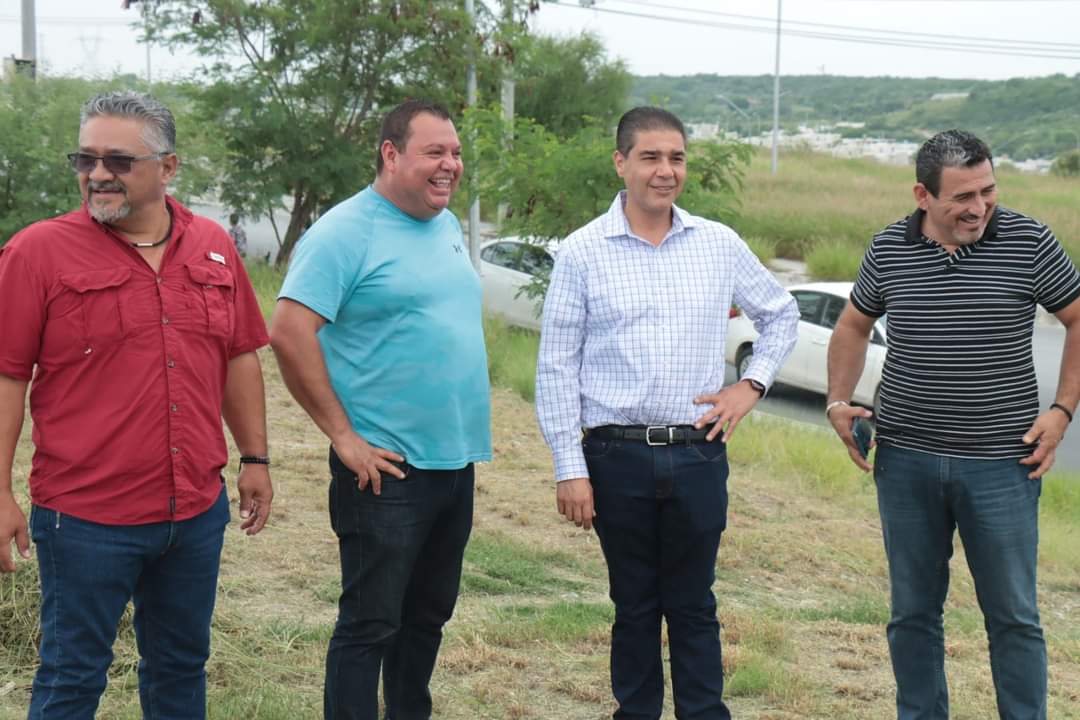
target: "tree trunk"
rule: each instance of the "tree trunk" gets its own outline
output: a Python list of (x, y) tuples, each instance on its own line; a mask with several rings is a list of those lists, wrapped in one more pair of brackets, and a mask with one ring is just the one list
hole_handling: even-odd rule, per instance
[(293, 205), (290, 214), (290, 220), (286, 231), (284, 240), (279, 250), (274, 266), (280, 268), (287, 266), (293, 250), (301, 235), (305, 231), (315, 203), (315, 196), (313, 192), (303, 188), (299, 188), (294, 191)]

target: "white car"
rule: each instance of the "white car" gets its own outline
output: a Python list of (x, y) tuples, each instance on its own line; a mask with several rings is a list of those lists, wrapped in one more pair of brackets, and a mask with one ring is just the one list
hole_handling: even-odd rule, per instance
[(483, 304), (487, 312), (500, 317), (510, 325), (536, 331), (540, 330), (540, 312), (541, 300), (528, 297), (521, 289), (531, 281), (536, 273), (543, 271), (550, 273), (554, 263), (549, 244), (516, 237), (506, 237), (483, 243), (480, 250), (480, 273), (483, 290)]
[[(777, 376), (777, 382), (824, 394), (827, 390), (827, 350), (833, 329), (851, 293), (853, 282), (822, 282), (796, 285), (787, 288), (796, 299), (800, 314), (796, 346)], [(876, 409), (886, 352), (886, 322), (883, 316), (874, 325), (862, 375), (854, 391), (852, 401)], [(726, 349), (727, 360), (735, 367), (737, 376), (741, 378), (748, 367), (753, 353), (752, 343), (759, 337), (750, 319), (733, 307), (729, 322)]]

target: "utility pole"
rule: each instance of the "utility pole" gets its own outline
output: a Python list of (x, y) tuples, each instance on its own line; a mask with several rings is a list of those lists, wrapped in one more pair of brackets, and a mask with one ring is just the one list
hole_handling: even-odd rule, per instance
[(776, 50), (774, 78), (773, 107), (773, 120), (771, 166), (771, 173), (776, 176), (778, 169), (779, 120), (780, 76), (780, 54), (781, 32), (781, 20), (782, 0), (777, 0), (777, 19)]
[[(515, 59), (512, 48), (507, 47), (503, 57), (501, 99), (503, 117), (506, 122), (506, 133), (504, 137), (504, 146), (506, 151), (510, 152), (513, 137), (515, 89), (514, 63)], [(514, 0), (504, 0), (504, 29), (508, 33), (513, 23), (513, 16)], [(507, 203), (499, 203), (497, 217), (500, 227), (506, 217), (508, 208)]]
[(21, 65), (27, 69), (28, 74), (32, 79), (36, 77), (36, 66), (37, 62), (36, 39), (35, 0), (22, 0), (21, 7), (22, 51)]
[[(470, 194), (473, 198), (469, 208), (468, 225), (469, 235), (468, 239), (470, 258), (475, 269), (479, 272), (479, 246), (480, 204), (479, 197), (476, 193), (476, 183), (474, 179), (470, 184)], [(467, 70), (467, 106), (475, 107), (477, 100), (477, 83), (475, 53), (475, 49), (473, 49)], [(475, 27), (476, 17), (474, 0), (465, 0), (465, 9), (472, 23)], [(475, 147), (475, 136), (469, 139)]]

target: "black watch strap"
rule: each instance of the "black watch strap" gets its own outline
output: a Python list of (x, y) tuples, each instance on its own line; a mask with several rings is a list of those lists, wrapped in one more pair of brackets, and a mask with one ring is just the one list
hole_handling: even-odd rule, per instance
[(239, 458), (238, 471), (246, 464), (256, 464), (269, 466), (271, 463), (269, 456), (264, 456), (244, 455)]
[(750, 385), (754, 390), (758, 392), (760, 396), (764, 397), (766, 391), (766, 387), (760, 382), (754, 379), (750, 378), (744, 378)]

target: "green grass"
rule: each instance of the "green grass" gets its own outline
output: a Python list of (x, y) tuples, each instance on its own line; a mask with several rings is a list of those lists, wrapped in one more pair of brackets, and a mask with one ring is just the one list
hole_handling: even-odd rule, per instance
[(614, 619), (614, 609), (610, 603), (569, 602), (561, 601), (546, 605), (511, 605), (498, 608), (494, 611), (493, 620), (483, 631), (484, 638), (489, 642), (506, 647), (516, 647), (535, 642), (551, 643), (606, 642)]
[(751, 236), (749, 237), (743, 237), (744, 241), (761, 263), (766, 265), (777, 256), (778, 241), (774, 237), (760, 236)]
[(810, 622), (830, 620), (850, 624), (883, 626), (890, 620), (889, 597), (878, 594), (867, 594), (849, 597), (829, 606), (808, 608), (800, 608), (789, 616), (795, 619)]
[[(810, 260), (816, 246), (833, 243), (838, 248), (856, 249), (860, 257), (873, 235), (888, 224), (909, 214), (915, 207), (912, 190), (914, 183), (914, 167), (888, 165), (869, 159), (843, 159), (804, 150), (785, 152), (780, 156), (778, 175), (771, 175), (769, 152), (755, 151), (739, 199), (739, 217), (732, 224), (743, 238), (767, 238), (780, 257)], [(1075, 212), (1080, 192), (1080, 179), (1022, 173), (1008, 167), (998, 168), (999, 204), (1018, 210), (1049, 225), (1075, 262), (1080, 260), (1080, 213)], [(813, 261), (827, 274), (817, 275), (813, 267), (810, 272), (819, 278), (852, 280), (858, 263), (848, 263), (830, 253)]]
[(510, 327), (498, 318), (487, 316), (483, 322), (488, 354), (489, 371), (492, 384), (508, 388), (529, 402), (533, 401), (535, 394), (536, 361), (539, 345), (539, 335), (531, 331)]
[(834, 281), (853, 280), (856, 276), (866, 249), (865, 244), (857, 244), (845, 241), (829, 239), (812, 245), (811, 249), (805, 254), (805, 260), (808, 273), (816, 279)]
[(569, 574), (581, 574), (583, 567), (577, 559), (563, 552), (539, 549), (523, 543), (503, 534), (477, 531), (473, 533), (466, 551), (462, 582), (462, 592), (471, 594), (498, 595), (520, 594), (527, 595), (545, 595), (555, 592), (573, 592), (583, 588), (585, 583), (556, 573), (552, 570), (561, 570)]

